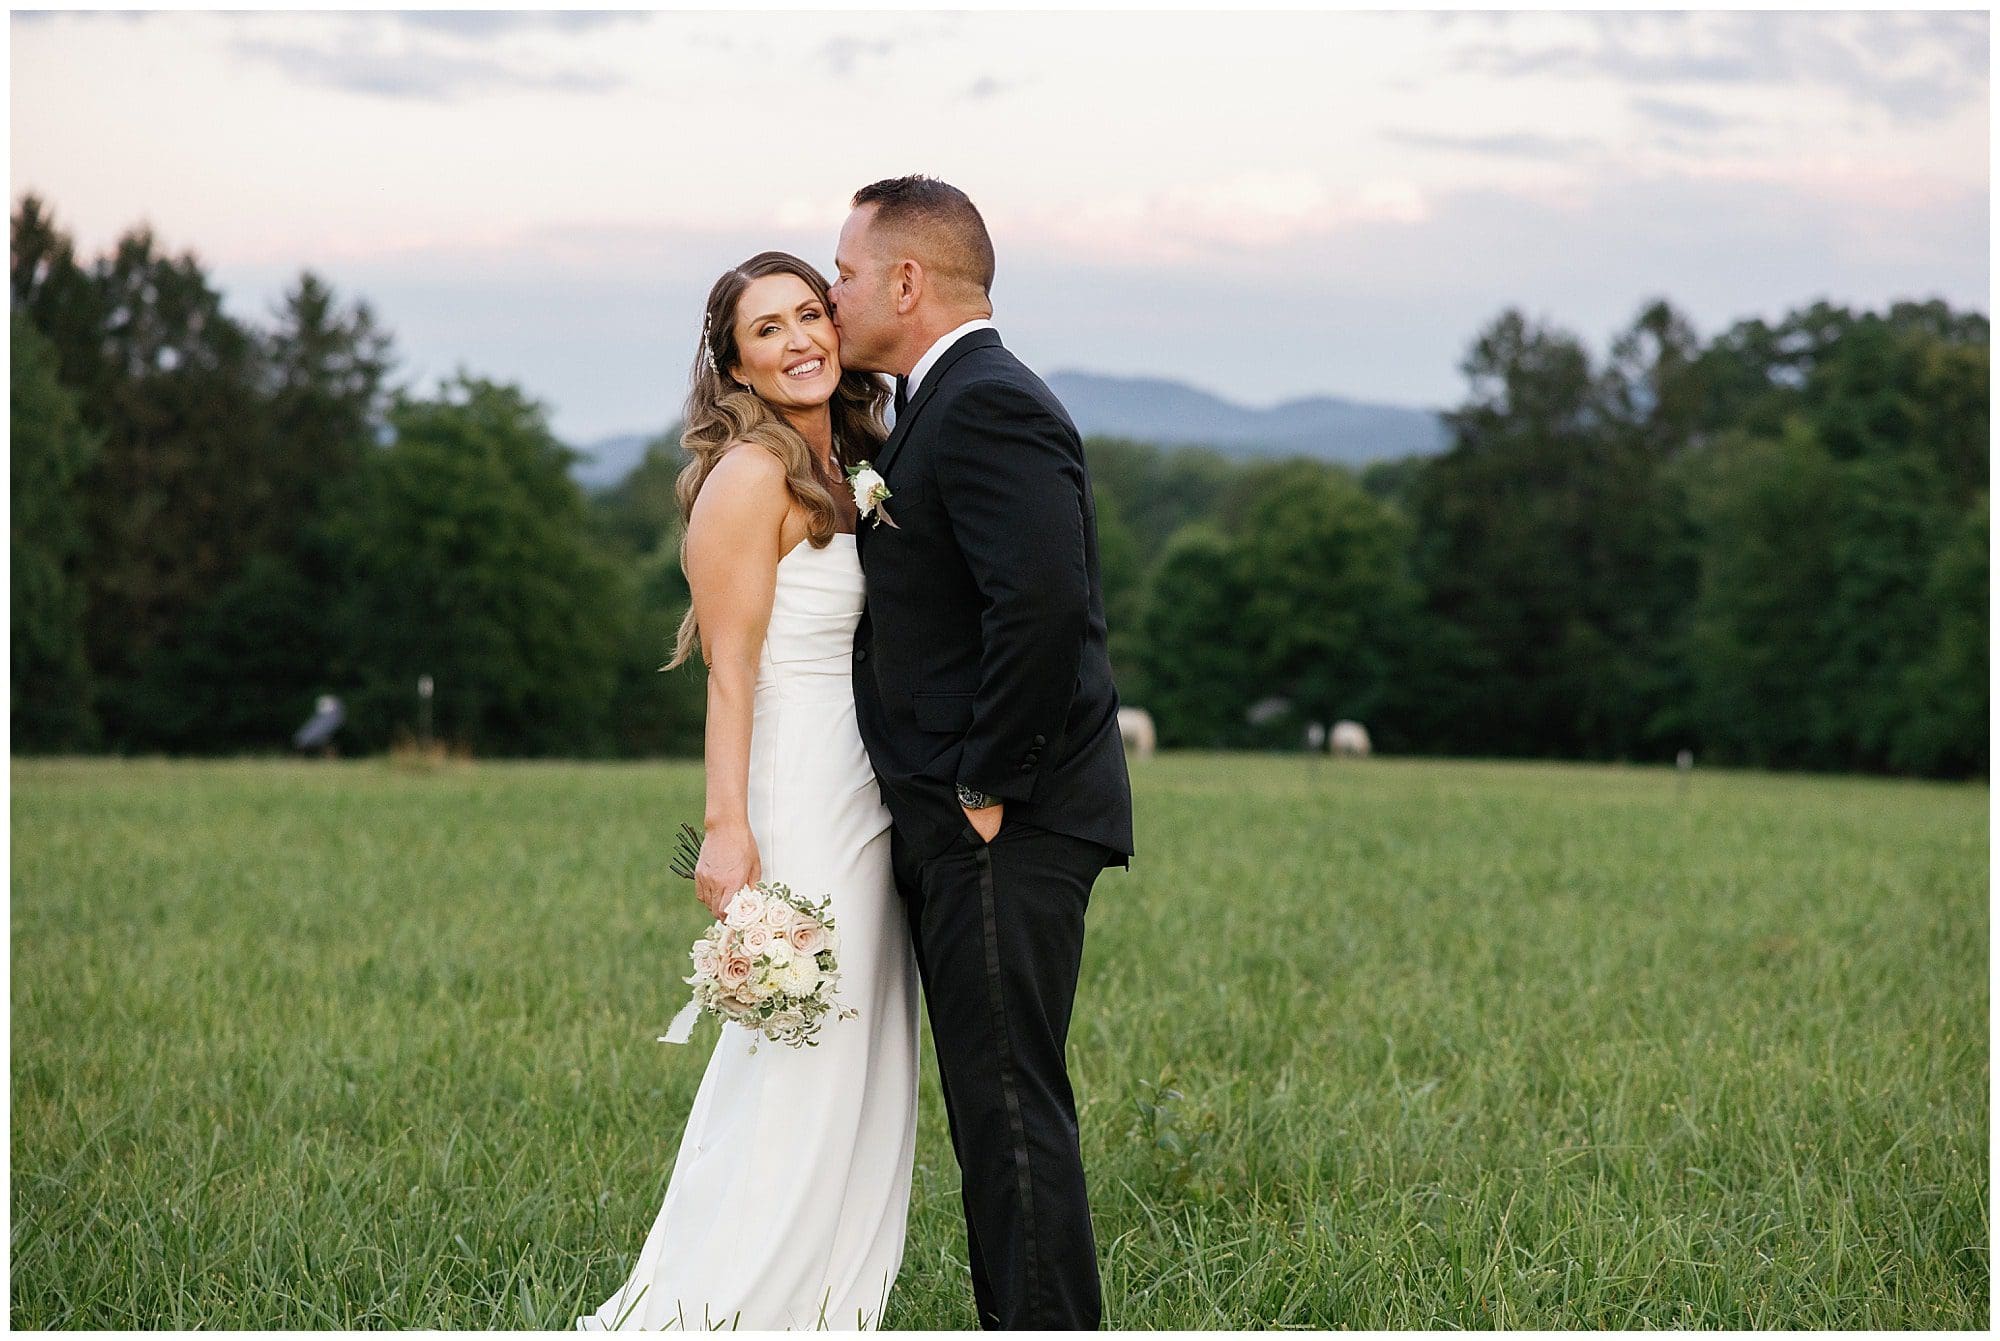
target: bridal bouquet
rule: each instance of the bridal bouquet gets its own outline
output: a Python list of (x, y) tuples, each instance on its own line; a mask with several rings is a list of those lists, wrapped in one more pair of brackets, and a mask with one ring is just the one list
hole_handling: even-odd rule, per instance
[[(682, 980), (693, 987), (692, 998), (671, 1023), (661, 1042), (685, 1044), (702, 1010), (738, 1023), (770, 1040), (795, 1047), (816, 1045), (816, 1036), (827, 1015), (853, 1019), (859, 1012), (835, 1002), (832, 994), (839, 981), (838, 961), (839, 935), (826, 899), (813, 903), (778, 882), (760, 882), (736, 892), (721, 917), (691, 946), (692, 975)], [(694, 865), (684, 857), (693, 832), (683, 825), (683, 862), (690, 879)], [(692, 837), (694, 853), (699, 851), (698, 836)]]

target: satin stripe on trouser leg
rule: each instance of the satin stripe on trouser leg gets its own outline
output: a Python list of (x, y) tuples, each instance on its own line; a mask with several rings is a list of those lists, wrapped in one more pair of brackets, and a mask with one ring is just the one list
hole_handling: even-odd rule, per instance
[[(923, 902), (916, 868), (899, 832), (895, 835), (894, 868), (899, 892), (904, 898), (910, 936), (927, 1010), (934, 999), (918, 926)], [(969, 1204), (965, 1209), (967, 1220), (969, 1270), (974, 1293), (976, 1313), (983, 1328), (996, 1325), (990, 1282), (976, 1232), (972, 1227)], [(948, 1080), (941, 1067), (939, 1079), (955, 1159), (963, 1169), (964, 1159), (960, 1152), (960, 1135), (957, 1111), (953, 1105)]]
[(1105, 850), (1095, 844), (1006, 821), (990, 846), (971, 831), (916, 872), (915, 938), (921, 941), (927, 1003), (963, 1178), (969, 1236), (978, 1246), (987, 1288), (976, 1292), (982, 1326), (1006, 1328), (1096, 1328), (1101, 1314), (1099, 1283), (1071, 1088), (1063, 1055), (1076, 986), (1089, 889), (1105, 860)]

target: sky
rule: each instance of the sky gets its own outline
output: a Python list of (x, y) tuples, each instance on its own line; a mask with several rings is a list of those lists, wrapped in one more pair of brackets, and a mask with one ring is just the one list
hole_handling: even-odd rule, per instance
[(924, 171), (961, 186), (983, 210), (998, 253), (994, 317), (1010, 346), (1038, 370), (1172, 377), (1251, 405), (1308, 395), (1441, 408), (1464, 398), (1461, 360), (1481, 329), (1510, 306), (1576, 334), (1600, 353), (1652, 298), (1666, 297), (1707, 337), (1748, 316), (1772, 320), (1820, 298), (1866, 308), (1931, 297), (1990, 314), (1989, 20), (1985, 12), (1169, 13), (15, 12), (10, 23), (10, 189), (41, 195), (90, 256), (143, 220), (168, 250), (195, 252), (236, 316), (263, 324), (304, 268), (369, 305), (395, 339), (400, 379), (425, 392), (456, 368), (522, 384), (570, 442), (662, 429), (678, 416), (708, 285), (728, 266), (766, 247), (791, 250), (827, 270), (852, 191), (879, 178)]

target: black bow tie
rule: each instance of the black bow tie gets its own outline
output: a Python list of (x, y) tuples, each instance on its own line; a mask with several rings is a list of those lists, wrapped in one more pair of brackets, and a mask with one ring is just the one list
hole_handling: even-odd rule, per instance
[(908, 399), (907, 389), (908, 381), (906, 376), (898, 375), (895, 380), (894, 403), (894, 409), (896, 416), (900, 419), (905, 409)]

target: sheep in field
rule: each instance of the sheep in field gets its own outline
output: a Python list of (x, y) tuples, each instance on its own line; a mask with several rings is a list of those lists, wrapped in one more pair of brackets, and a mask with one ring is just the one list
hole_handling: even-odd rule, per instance
[(1350, 720), (1341, 720), (1334, 725), (1331, 735), (1331, 752), (1338, 756), (1365, 758), (1371, 754), (1371, 742), (1366, 728), (1360, 724)]
[(1127, 752), (1141, 759), (1151, 758), (1155, 752), (1157, 739), (1155, 725), (1150, 713), (1141, 708), (1121, 707), (1118, 713), (1118, 724), (1121, 737)]

